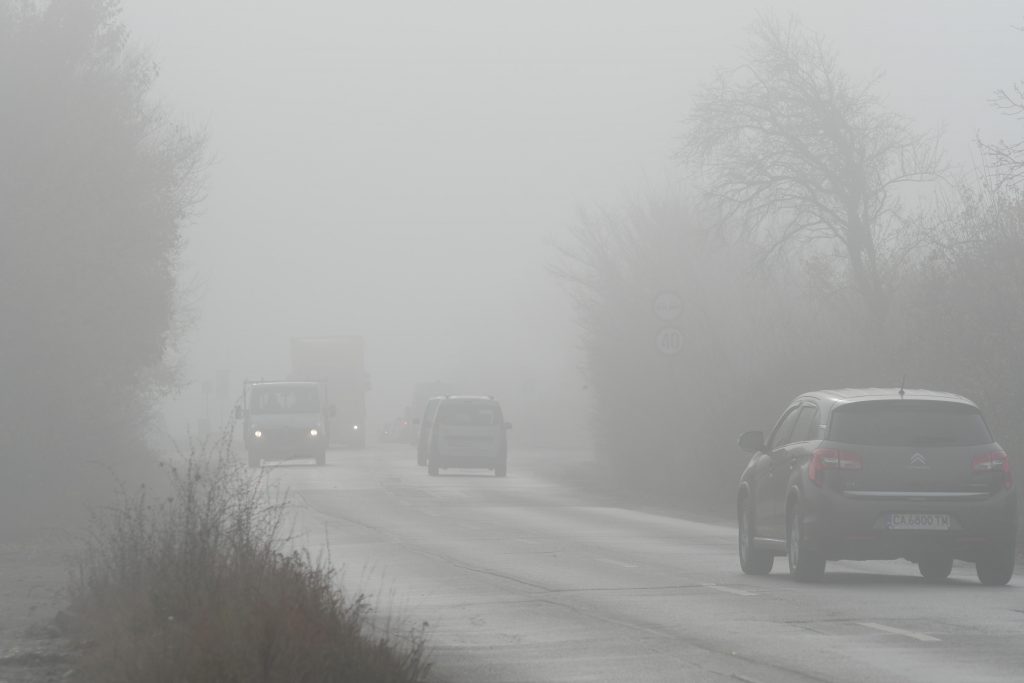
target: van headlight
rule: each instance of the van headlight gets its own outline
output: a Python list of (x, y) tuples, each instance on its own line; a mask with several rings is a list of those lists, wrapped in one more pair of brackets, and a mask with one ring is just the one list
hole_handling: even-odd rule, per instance
[(257, 429), (253, 433), (254, 437), (257, 438), (262, 438), (263, 435), (262, 431)]
[(357, 425), (353, 425), (353, 430), (357, 431), (359, 430), (359, 426)]
[(319, 433), (318, 429), (314, 428), (310, 429), (309, 434), (312, 437), (317, 437)]

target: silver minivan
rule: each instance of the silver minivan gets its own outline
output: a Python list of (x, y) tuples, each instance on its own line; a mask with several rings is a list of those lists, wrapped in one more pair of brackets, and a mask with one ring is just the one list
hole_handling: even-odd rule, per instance
[(451, 396), (438, 403), (436, 415), (430, 427), (427, 448), (428, 475), (436, 476), (442, 468), (480, 468), (493, 470), (495, 476), (504, 477), (507, 472), (507, 430), (511, 428), (511, 423), (505, 422), (500, 403), (491, 396)]

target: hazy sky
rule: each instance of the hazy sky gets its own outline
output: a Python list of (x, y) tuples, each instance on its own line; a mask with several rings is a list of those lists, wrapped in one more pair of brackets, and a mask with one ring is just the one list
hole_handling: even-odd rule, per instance
[[(913, 117), (923, 127), (945, 126), (945, 145), (954, 161), (968, 162), (974, 132), (1011, 131), (986, 105), (993, 90), (1024, 77), (1024, 34), (1011, 28), (1024, 22), (1024, 7), (1018, 2), (863, 1), (847, 2), (520, 1), (398, 2), (187, 0), (126, 0), (125, 20), (162, 69), (157, 93), (184, 120), (207, 130), (212, 158), (208, 198), (189, 236), (185, 277), (198, 283), (200, 319), (189, 341), (190, 377), (200, 382), (227, 370), (232, 378), (285, 373), (290, 335), (360, 332), (368, 341), (374, 423), (399, 411), (416, 380), (487, 376), (490, 386), (464, 386), (464, 390), (522, 394), (525, 387), (563, 402), (579, 402), (569, 313), (546, 269), (553, 259), (551, 244), (584, 206), (613, 205), (648, 185), (661, 186), (677, 173), (671, 160), (695, 84), (740, 58), (745, 29), (759, 8), (793, 13), (834, 40), (844, 65), (859, 75), (885, 70), (883, 89), (892, 108)], [(195, 387), (177, 407), (172, 426), (198, 417)]]

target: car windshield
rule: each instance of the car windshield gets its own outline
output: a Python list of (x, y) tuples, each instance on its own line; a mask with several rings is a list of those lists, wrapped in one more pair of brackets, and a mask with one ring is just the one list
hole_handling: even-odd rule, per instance
[(473, 402), (445, 401), (438, 407), (437, 422), (442, 425), (459, 426), (492, 426), (501, 423), (500, 411), (495, 404), (484, 402)]
[(320, 400), (318, 388), (314, 386), (281, 386), (277, 387), (254, 387), (250, 396), (250, 412), (255, 415), (264, 414), (286, 414), (315, 413), (320, 411)]
[(875, 401), (851, 404), (836, 409), (832, 415), (828, 440), (844, 443), (871, 446), (914, 447), (940, 446), (963, 447), (990, 444), (993, 439), (980, 413), (973, 407), (966, 404), (908, 400), (904, 401)]

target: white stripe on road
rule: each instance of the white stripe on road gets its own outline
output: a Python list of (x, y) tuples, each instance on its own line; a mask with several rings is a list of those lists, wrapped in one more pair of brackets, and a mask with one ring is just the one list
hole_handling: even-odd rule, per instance
[(859, 625), (869, 628), (888, 633), (908, 637), (923, 642), (940, 642), (940, 639), (923, 633), (906, 630), (871, 622), (858, 622)]
[(715, 584), (703, 584), (704, 587), (710, 588), (721, 592), (739, 596), (750, 597), (758, 595), (755, 593), (739, 589), (722, 586)]

